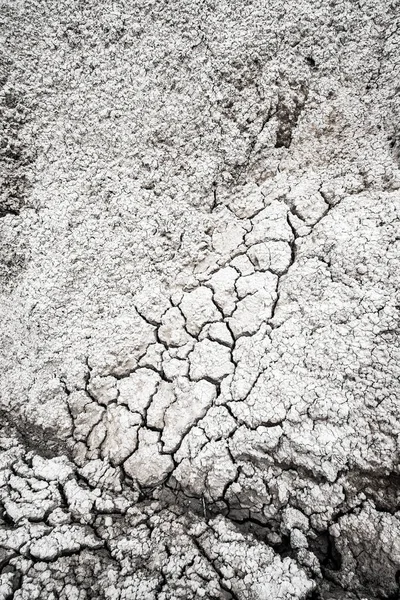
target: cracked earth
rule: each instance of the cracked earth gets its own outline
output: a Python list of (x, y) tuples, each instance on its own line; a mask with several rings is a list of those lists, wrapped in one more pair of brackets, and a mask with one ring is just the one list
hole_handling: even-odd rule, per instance
[(400, 7), (397, 2), (241, 1), (37, 1), (7, 0), (0, 5), (0, 318), (0, 600), (353, 600), (398, 599), (400, 579), (400, 406), (399, 402), (400, 110)]

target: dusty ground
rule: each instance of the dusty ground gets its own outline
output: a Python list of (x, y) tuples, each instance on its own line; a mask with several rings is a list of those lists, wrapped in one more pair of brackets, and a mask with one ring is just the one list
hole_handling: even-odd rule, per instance
[(197, 599), (252, 600), (397, 599), (400, 579), (399, 228), (400, 5), (396, 2), (243, 1), (8, 1), (1, 4), (0, 105), (0, 288), (1, 341), (0, 364), (0, 599), (29, 600), (154, 600)]

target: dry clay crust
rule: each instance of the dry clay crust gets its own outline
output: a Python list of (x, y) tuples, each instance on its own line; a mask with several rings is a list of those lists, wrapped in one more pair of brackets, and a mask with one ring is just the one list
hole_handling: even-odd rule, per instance
[(362, 2), (172, 2), (38, 1), (2, 6), (0, 72), (0, 313), (2, 317), (0, 364), (0, 599), (133, 600), (221, 599), (249, 600), (398, 598), (400, 576), (399, 469), (399, 203), (398, 80), (400, 45), (396, 3)]

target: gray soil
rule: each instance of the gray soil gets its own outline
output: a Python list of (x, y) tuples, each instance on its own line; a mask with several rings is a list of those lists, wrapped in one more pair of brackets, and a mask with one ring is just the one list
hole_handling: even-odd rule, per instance
[(400, 593), (400, 346), (399, 342), (400, 280), (400, 6), (397, 1), (193, 0), (5, 0), (0, 15), (0, 600), (396, 600)]

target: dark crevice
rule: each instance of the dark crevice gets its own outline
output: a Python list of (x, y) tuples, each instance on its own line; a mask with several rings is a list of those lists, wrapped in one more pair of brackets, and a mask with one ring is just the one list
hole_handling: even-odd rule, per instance
[(3, 427), (6, 426), (9, 433), (14, 432), (17, 438), (27, 451), (32, 451), (45, 458), (51, 458), (61, 455), (65, 455), (71, 459), (71, 454), (67, 442), (59, 439), (59, 433), (53, 429), (49, 428), (43, 428), (28, 421), (18, 414), (18, 419), (15, 414), (11, 415), (4, 409), (0, 409), (0, 418)]
[(290, 148), (292, 141), (294, 129), (296, 128), (300, 116), (304, 108), (308, 93), (307, 87), (302, 83), (298, 91), (291, 90), (291, 94), (284, 95), (281, 93), (278, 98), (278, 102), (276, 114), (278, 121), (278, 127), (276, 135), (276, 139), (275, 148)]

